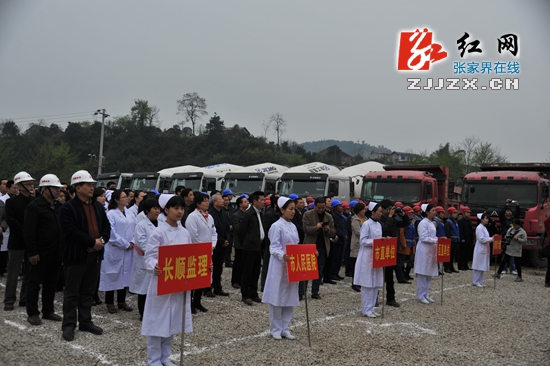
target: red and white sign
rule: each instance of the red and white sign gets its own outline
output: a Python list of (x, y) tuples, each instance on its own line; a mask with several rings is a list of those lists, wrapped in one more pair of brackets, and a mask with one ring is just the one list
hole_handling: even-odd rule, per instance
[(493, 238), (494, 238), (493, 243), (493, 255), (500, 255), (502, 252), (502, 235), (494, 235)]
[(394, 237), (389, 239), (384, 238), (380, 238), (374, 239), (373, 244), (373, 268), (378, 268), (392, 266), (396, 266), (397, 256), (397, 238)]
[(444, 262), (442, 263), (450, 262), (451, 248), (451, 240), (450, 238), (446, 238), (440, 237), (442, 238), (438, 238), (437, 249), (437, 262), (440, 263)]
[(302, 281), (319, 279), (318, 264), (316, 255), (317, 249), (315, 244), (291, 244), (286, 246), (286, 254), (291, 257), (287, 264), (288, 276), (289, 282), (295, 282)]
[(162, 246), (159, 247), (158, 265), (162, 273), (158, 276), (158, 280), (157, 296), (204, 288), (209, 287), (211, 283), (211, 274), (210, 267), (212, 259), (212, 243), (196, 243), (194, 244), (185, 244)]

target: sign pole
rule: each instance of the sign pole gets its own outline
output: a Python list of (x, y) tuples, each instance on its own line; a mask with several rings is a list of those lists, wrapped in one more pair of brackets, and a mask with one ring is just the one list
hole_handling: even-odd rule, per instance
[(496, 275), (498, 270), (497, 267), (497, 256), (495, 253), (494, 257), (495, 261), (495, 276), (493, 276), (494, 288), (495, 290), (496, 288)]
[(385, 273), (386, 267), (383, 267), (383, 276), (384, 280), (383, 285), (382, 304), (382, 312), (381, 317), (383, 320), (384, 316), (384, 312), (385, 308), (384, 302), (385, 304), (385, 286), (386, 288)]
[(184, 346), (184, 338), (185, 330), (186, 318), (187, 298), (187, 291), (184, 292), (184, 297), (183, 301), (184, 305), (183, 307), (182, 328), (181, 338), (180, 355), (180, 361), (178, 365), (183, 366)]
[(306, 281), (304, 293), (305, 306), (306, 310), (306, 318), (308, 335), (308, 339), (309, 347), (311, 347), (310, 327), (309, 315), (308, 310), (307, 291), (307, 286), (308, 282)]
[(444, 276), (442, 272), (441, 277), (441, 305), (443, 305), (443, 298), (444, 282)]

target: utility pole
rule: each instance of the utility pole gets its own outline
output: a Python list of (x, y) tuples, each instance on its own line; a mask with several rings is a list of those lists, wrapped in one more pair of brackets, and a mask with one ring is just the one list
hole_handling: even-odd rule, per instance
[(101, 115), (102, 117), (101, 133), (100, 140), (100, 146), (98, 160), (98, 175), (102, 173), (103, 157), (103, 152), (104, 132), (104, 128), (105, 118), (110, 116), (107, 114), (105, 109), (99, 109), (93, 114), (96, 115)]

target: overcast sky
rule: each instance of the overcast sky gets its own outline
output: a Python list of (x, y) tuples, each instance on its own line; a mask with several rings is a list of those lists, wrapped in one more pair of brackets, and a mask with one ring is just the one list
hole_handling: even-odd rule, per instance
[[(127, 115), (136, 99), (144, 99), (159, 108), (163, 129), (180, 122), (176, 102), (186, 92), (197, 92), (207, 100), (209, 117), (216, 112), (228, 126), (246, 126), (253, 135), (263, 134), (261, 123), (277, 112), (282, 113), (289, 123), (283, 138), (301, 142), (324, 139), (359, 140), (396, 150), (433, 151), (443, 142), (456, 143), (472, 135), (498, 146), (512, 162), (546, 161), (550, 159), (550, 1), (257, 1), (144, 1), (0, 0), (0, 119), (12, 118), (24, 129), (39, 117), (66, 128), (67, 121), (91, 120), (91, 111), (104, 107), (111, 116)], [(522, 69), (519, 75), (498, 75), (519, 78), (519, 90), (407, 90), (407, 78), (420, 77), (424, 86), (426, 78), (453, 78), (454, 61), (519, 61)], [(424, 27), (434, 32), (434, 42), (441, 44), (449, 57), (431, 65), (431, 71), (397, 72), (398, 33)], [(497, 38), (509, 32), (519, 37), (519, 53), (516, 58), (508, 52), (497, 53)], [(461, 59), (456, 42), (465, 32), (470, 34), (470, 41), (479, 40), (482, 54), (467, 53)], [(478, 74), (459, 77), (478, 77), (478, 86), (488, 85), (490, 77)]]

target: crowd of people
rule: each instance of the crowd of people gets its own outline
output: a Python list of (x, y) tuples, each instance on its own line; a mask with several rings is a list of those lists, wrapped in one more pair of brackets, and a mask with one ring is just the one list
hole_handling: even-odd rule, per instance
[[(397, 307), (394, 283), (411, 284), (413, 269), (417, 286), (417, 300), (425, 305), (435, 301), (429, 295), (431, 278), (473, 269), (472, 285), (483, 288), (483, 272), (487, 272), (494, 234), (502, 234), (504, 246), (501, 264), (495, 278), (509, 270), (521, 282), (521, 248), (527, 237), (521, 226), (519, 202), (508, 200), (500, 216), (499, 229), (485, 212), (478, 215), (479, 223), (474, 231), (470, 218), (470, 209), (465, 206), (444, 208), (427, 204), (412, 207), (387, 200), (379, 202), (341, 201), (327, 197), (267, 196), (260, 191), (235, 197), (229, 189), (204, 193), (177, 186), (175, 194), (122, 190), (112, 181), (104, 188), (95, 186), (95, 180), (87, 171), (81, 170), (72, 175), (70, 184), (62, 183), (53, 173), (42, 176), (36, 190), (34, 178), (26, 172), (20, 172), (11, 180), (0, 180), (0, 230), (3, 245), (0, 254), (0, 275), (7, 271), (4, 311), (12, 311), (16, 304), (26, 308), (29, 324), (39, 325), (45, 320), (61, 322), (62, 337), (67, 341), (75, 339), (75, 328), (98, 335), (104, 331), (93, 323), (91, 308), (103, 303), (99, 291), (103, 292), (107, 313), (134, 310), (126, 301), (128, 291), (139, 296), (137, 303), (143, 335), (147, 337), (148, 363), (152, 365), (171, 365), (169, 359), (173, 335), (182, 331), (182, 313), (188, 312), (185, 332), (192, 332), (192, 314), (209, 311), (201, 302), (202, 297), (230, 296), (222, 287), (223, 267), (230, 269), (230, 285), (240, 291), (243, 304), (269, 303), (270, 334), (275, 339), (295, 339), (289, 330), (293, 309), (311, 290), (311, 299), (321, 300), (321, 284), (333, 285), (347, 277), (352, 277), (351, 289), (361, 293), (362, 315), (373, 318), (380, 316), (375, 310), (379, 302), (379, 288), (386, 284), (386, 305)], [(212, 242), (211, 286), (189, 292), (186, 305), (182, 293), (158, 296), (156, 276), (162, 274), (158, 264), (158, 246), (165, 245)], [(287, 244), (315, 243), (319, 275), (308, 292), (308, 282), (289, 283), (285, 263), (289, 258), (285, 249)], [(373, 241), (378, 238), (397, 238), (398, 250), (396, 266), (373, 268)], [(437, 262), (437, 238), (449, 238), (451, 242), (451, 259), (440, 268)], [(62, 315), (56, 314), (54, 304), (55, 291), (63, 291)], [(550, 287), (550, 269), (546, 276), (546, 286)], [(42, 293), (42, 309), (38, 307), (40, 289)], [(18, 297), (17, 286), (21, 276), (22, 281)], [(550, 231), (550, 218), (544, 223)]]

